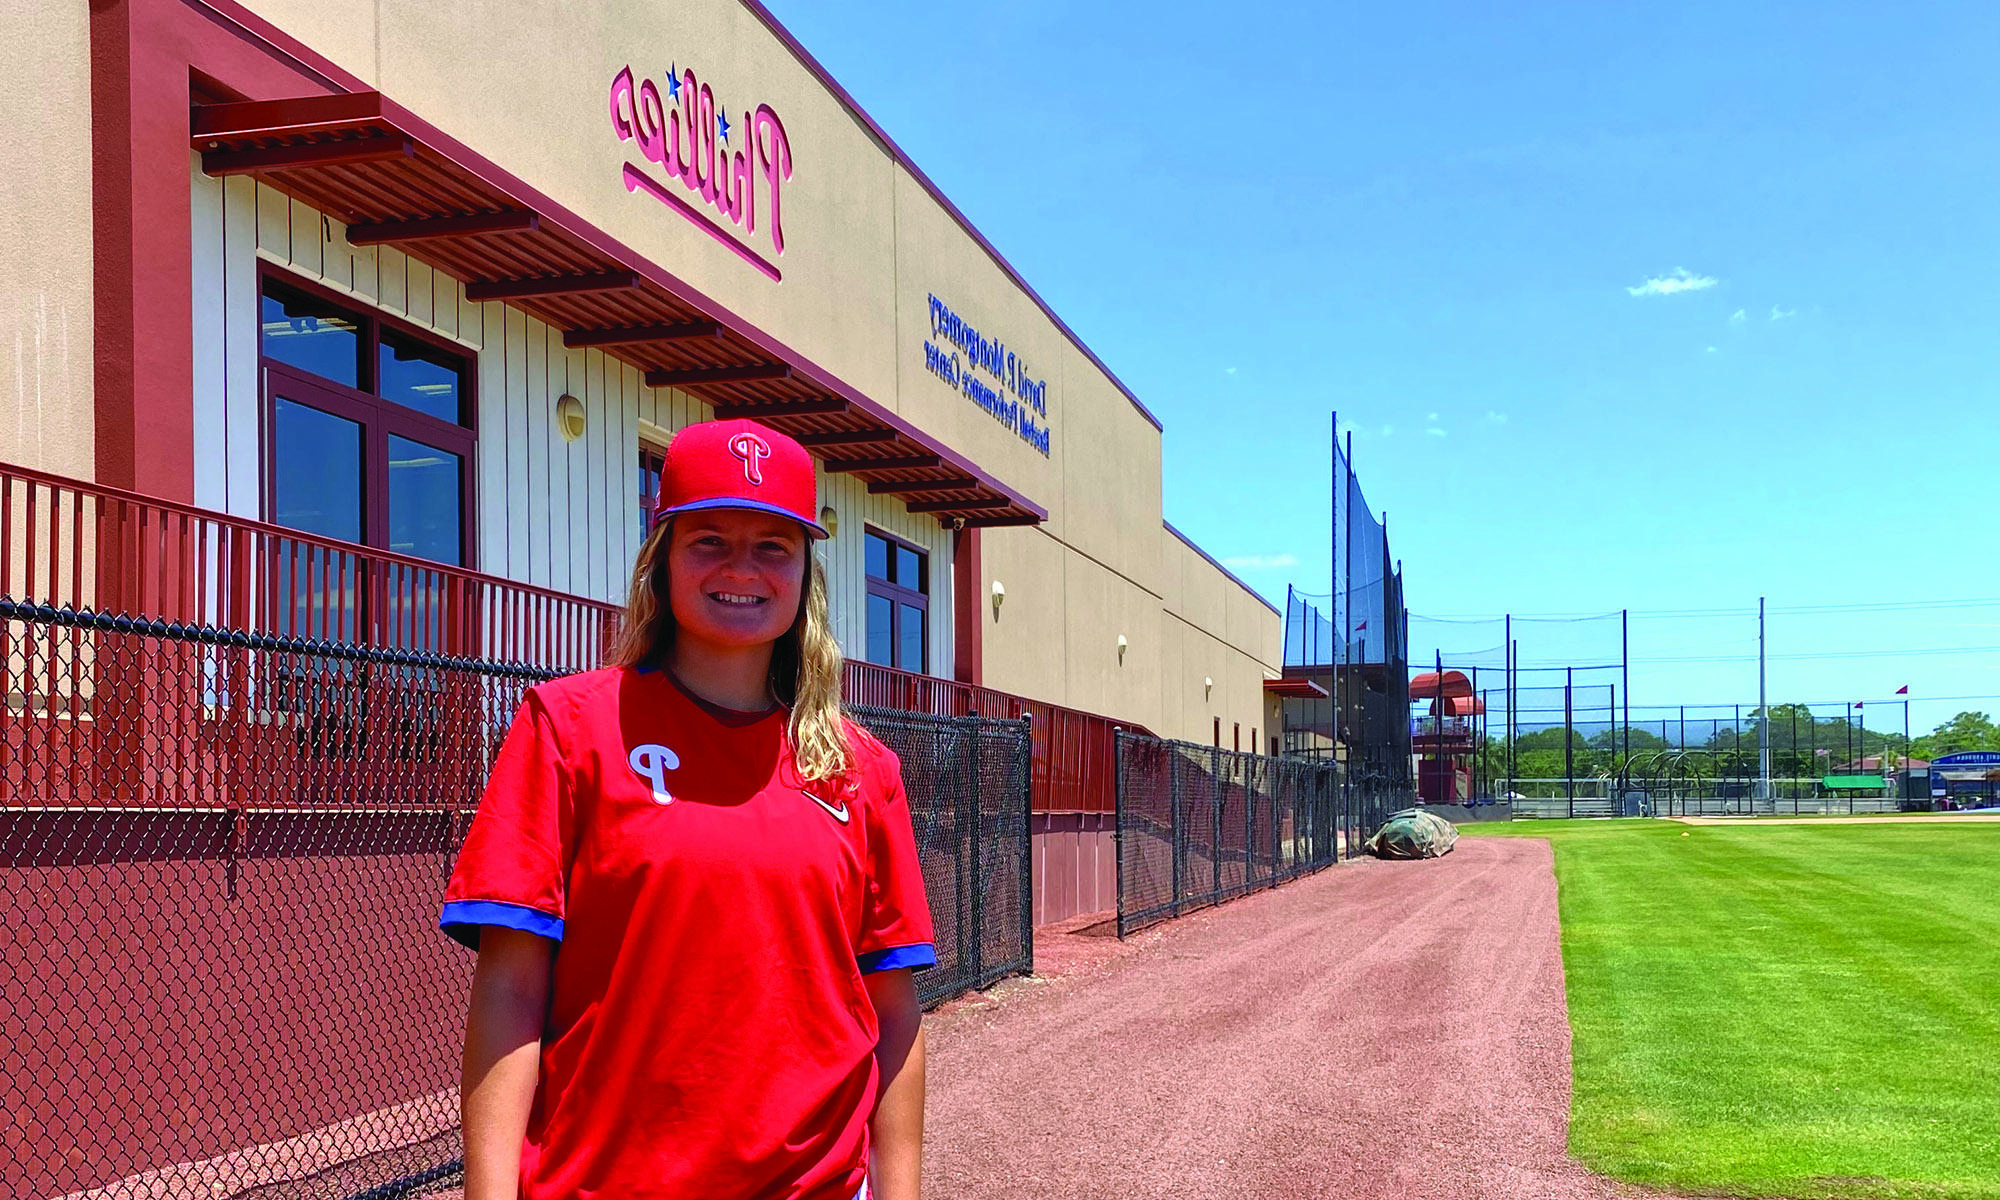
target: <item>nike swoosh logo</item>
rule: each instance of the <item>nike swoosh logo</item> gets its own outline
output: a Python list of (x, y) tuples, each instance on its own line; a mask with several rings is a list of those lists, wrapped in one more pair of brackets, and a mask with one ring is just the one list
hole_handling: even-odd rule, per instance
[(849, 809), (844, 801), (838, 808), (829, 804), (815, 795), (803, 789), (799, 789), (801, 793), (843, 825), (849, 824), (850, 820)]

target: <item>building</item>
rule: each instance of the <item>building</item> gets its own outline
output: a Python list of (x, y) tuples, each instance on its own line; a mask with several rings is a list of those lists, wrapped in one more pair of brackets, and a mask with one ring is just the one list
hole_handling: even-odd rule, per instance
[[(278, 631), (334, 639), (378, 636), (470, 656), (535, 655), (562, 641), (567, 665), (588, 665), (591, 615), (623, 600), (659, 451), (679, 427), (714, 415), (751, 416), (802, 438), (819, 458), (835, 622), (849, 657), (877, 665), (867, 696), (908, 701), (920, 692), (902, 673), (1222, 747), (1263, 748), (1279, 721), (1264, 682), (1281, 674), (1280, 614), (1162, 519), (1160, 423), (801, 46), (754, 0), (518, 7), (519, 20), (493, 21), (490, 3), (390, 0), (355, 8), (290, 0), (67, 0), (15, 8), (0, 59), (16, 149), (0, 176), (0, 331), (12, 418), (0, 422), (0, 462), (73, 481), (80, 494), (138, 497), (303, 531), (339, 548), (335, 573), (284, 585)], [(1041, 818), (1073, 883), (1061, 907), (1106, 907), (1108, 807), (1050, 802)], [(455, 620), (439, 598), (449, 581), (493, 578), (536, 597), (505, 622)], [(399, 599), (370, 606), (357, 572), (397, 571)], [(112, 607), (126, 602), (101, 573), (66, 599)], [(176, 616), (215, 622), (225, 602), (216, 587)], [(560, 636), (535, 623), (568, 612)]]

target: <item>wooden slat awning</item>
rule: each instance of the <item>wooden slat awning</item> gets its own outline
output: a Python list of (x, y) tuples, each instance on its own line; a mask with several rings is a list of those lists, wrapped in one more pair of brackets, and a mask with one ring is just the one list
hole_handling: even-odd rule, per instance
[(503, 300), (563, 331), (566, 347), (594, 346), (650, 375), (649, 382), (686, 389), (725, 415), (756, 419), (803, 440), (829, 471), (849, 471), (949, 525), (1023, 525), (1045, 521), (1048, 512), (882, 405), (850, 387), (494, 164), (383, 96), (372, 92), (194, 106), (191, 121), (192, 144), (211, 176), (249, 175), (345, 223), (361, 244), (389, 244), (466, 284), (468, 298)]

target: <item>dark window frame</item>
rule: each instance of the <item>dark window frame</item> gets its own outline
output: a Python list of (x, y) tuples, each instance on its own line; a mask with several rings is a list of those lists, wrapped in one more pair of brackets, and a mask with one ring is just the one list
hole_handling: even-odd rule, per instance
[[(363, 426), (362, 543), (372, 549), (389, 552), (388, 437), (394, 434), (460, 457), (459, 561), (454, 564), (438, 563), (438, 567), (477, 570), (477, 354), (432, 332), (269, 263), (258, 264), (259, 453), (263, 512), (270, 518), (276, 515), (277, 472), (275, 430), (279, 384), (296, 400)], [(293, 291), (339, 309), (356, 323), (361, 335), (358, 379), (366, 388), (354, 388), (264, 355), (261, 304), (272, 286)], [(461, 422), (454, 424), (377, 395), (382, 330), (462, 360), (459, 395)]]
[[(666, 449), (642, 438), (638, 442), (637, 460), (642, 476), (640, 491), (640, 534), (642, 540), (651, 533), (654, 523), (654, 511), (657, 506), (657, 493), (659, 478), (663, 476)], [(652, 493), (648, 494), (642, 478), (650, 473), (655, 481)]]
[[(929, 551), (915, 543), (872, 525), (864, 526), (864, 578), (866, 593), (871, 596), (881, 596), (891, 603), (890, 645), (893, 658), (902, 644), (902, 605), (908, 605), (922, 612), (924, 627), (921, 643), (921, 662), (915, 669), (900, 663), (879, 665), (890, 665), (919, 674), (929, 674), (931, 620), (928, 585), (933, 575)], [(915, 555), (919, 562), (920, 588), (909, 588), (896, 579), (885, 579), (869, 574), (866, 568), (866, 539), (870, 536), (880, 538), (889, 545), (888, 569), (892, 577), (897, 575), (895, 550), (901, 548)], [(867, 632), (864, 626), (863, 639), (866, 644)]]

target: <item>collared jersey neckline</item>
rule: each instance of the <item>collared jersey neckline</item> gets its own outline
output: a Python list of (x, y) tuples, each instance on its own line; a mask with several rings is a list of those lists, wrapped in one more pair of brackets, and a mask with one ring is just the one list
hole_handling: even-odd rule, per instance
[(769, 707), (760, 711), (741, 710), (714, 703), (696, 694), (669, 668), (644, 665), (635, 669), (640, 676), (663, 675), (683, 697), (721, 724), (730, 728), (746, 728), (784, 710), (784, 706), (774, 701)]

